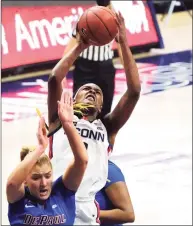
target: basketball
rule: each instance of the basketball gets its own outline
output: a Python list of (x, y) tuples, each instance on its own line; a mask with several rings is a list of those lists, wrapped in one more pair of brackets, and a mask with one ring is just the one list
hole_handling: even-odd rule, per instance
[(94, 6), (85, 11), (82, 16), (81, 16), (77, 25), (77, 29), (82, 38), (86, 40), (90, 40), (91, 44), (97, 46), (101, 46), (107, 44), (113, 40), (117, 34), (118, 32), (118, 26), (115, 18), (116, 18), (115, 14), (108, 8), (107, 7), (99, 6)]

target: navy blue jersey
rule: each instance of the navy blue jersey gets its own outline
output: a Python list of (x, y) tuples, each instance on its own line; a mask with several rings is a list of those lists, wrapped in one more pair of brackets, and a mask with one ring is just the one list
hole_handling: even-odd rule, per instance
[(53, 184), (52, 191), (50, 196), (43, 206), (37, 203), (37, 201), (30, 194), (28, 189), (25, 190), (25, 196), (20, 200), (12, 204), (9, 204), (9, 210), (8, 215), (10, 224), (13, 225), (57, 225), (55, 224), (64, 225), (73, 225), (75, 217), (75, 192), (67, 189), (64, 185), (62, 181), (62, 175)]
[[(111, 185), (117, 182), (123, 181), (124, 183), (125, 181), (125, 179), (123, 174), (120, 169), (117, 165), (110, 161), (108, 163), (108, 181), (107, 181), (105, 186), (101, 191), (97, 193), (96, 197), (96, 201), (99, 203), (101, 211), (102, 210), (110, 210), (115, 208), (112, 203), (109, 199), (105, 192), (105, 189), (109, 187)], [(110, 224), (105, 223), (104, 225), (113, 226), (120, 226), (120, 224), (116, 224), (108, 223)], [(103, 225), (102, 223), (101, 225)]]

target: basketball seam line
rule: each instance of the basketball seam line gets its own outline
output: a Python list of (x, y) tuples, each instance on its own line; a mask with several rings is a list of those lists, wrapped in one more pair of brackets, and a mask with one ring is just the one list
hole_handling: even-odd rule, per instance
[[(93, 33), (88, 23), (87, 16), (88, 12), (87, 10), (86, 17), (86, 22), (88, 27), (91, 34), (95, 39), (96, 41), (97, 39), (97, 42), (101, 44), (101, 43), (95, 36), (94, 34), (93, 36)], [(91, 12), (92, 12), (92, 11), (91, 10)]]
[[(106, 26), (97, 14), (92, 11), (93, 14), (99, 19), (106, 29), (109, 34), (110, 37), (112, 38), (111, 34)], [(106, 11), (106, 10), (105, 9), (105, 11)], [(107, 10), (107, 12), (108, 12), (108, 11)]]
[[(104, 10), (113, 16), (117, 16), (113, 13), (113, 11), (109, 9), (109, 10), (107, 8), (101, 8), (102, 10)], [(110, 10), (110, 11), (109, 10)]]

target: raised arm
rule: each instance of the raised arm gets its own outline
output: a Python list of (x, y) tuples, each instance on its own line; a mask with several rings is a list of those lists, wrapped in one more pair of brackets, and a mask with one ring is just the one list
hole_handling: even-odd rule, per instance
[(78, 188), (82, 180), (85, 171), (87, 166), (88, 158), (87, 152), (84, 144), (73, 123), (73, 103), (72, 94), (71, 94), (67, 91), (63, 90), (60, 101), (58, 101), (58, 114), (64, 130), (68, 138), (74, 157), (74, 159), (65, 172), (63, 176), (63, 182), (65, 186), (66, 187), (71, 190), (76, 191)]
[(62, 81), (65, 77), (70, 69), (70, 68), (74, 62), (83, 50), (87, 48), (89, 45), (82, 40), (78, 34), (76, 42), (75, 39), (71, 40), (67, 48), (63, 57), (62, 58), (56, 65), (53, 69), (49, 78), (48, 83), (48, 116), (49, 126), (50, 128), (55, 127), (53, 124), (55, 123), (56, 119), (55, 115), (57, 115), (57, 100), (59, 100), (61, 96), (62, 91), (62, 87), (61, 83)]
[(122, 97), (113, 111), (104, 118), (104, 123), (106, 126), (110, 137), (115, 136), (119, 130), (126, 122), (129, 118), (139, 98), (140, 94), (141, 87), (139, 77), (138, 70), (130, 49), (128, 46), (126, 34), (126, 30), (125, 26), (124, 19), (120, 13), (117, 14), (117, 18), (119, 25), (119, 31), (118, 40), (120, 44), (123, 60), (126, 77), (127, 86), (127, 90), (126, 91)]
[(107, 223), (107, 224), (111, 222), (111, 223), (116, 224), (130, 223), (134, 222), (135, 218), (134, 212), (131, 200), (127, 187), (126, 183), (124, 181), (120, 181), (112, 184), (107, 188), (106, 187), (105, 192), (108, 198), (112, 203), (114, 207), (114, 209), (108, 210), (101, 210), (100, 213), (100, 219), (104, 224)]
[(76, 38), (77, 37), (72, 36), (72, 37), (69, 42), (65, 48), (63, 55), (64, 55), (68, 52), (73, 48), (74, 48), (74, 47), (78, 42)]
[(23, 197), (25, 193), (24, 186), (24, 182), (32, 169), (41, 155), (43, 154), (48, 144), (48, 139), (46, 133), (45, 122), (44, 118), (41, 118), (39, 122), (39, 126), (37, 136), (38, 140), (38, 144), (35, 150), (31, 152), (25, 157), (23, 161), (22, 160), (13, 172), (12, 172), (7, 181), (6, 189), (7, 199), (9, 203), (13, 203), (19, 200)]
[[(124, 176), (121, 170), (117, 165), (110, 161), (108, 163), (108, 180), (105, 186), (102, 191), (105, 191), (105, 199), (107, 199), (107, 203), (112, 203), (113, 208), (109, 209), (109, 208), (100, 211), (100, 219), (102, 223), (102, 225), (108, 225), (111, 223), (112, 225), (117, 224), (121, 224), (130, 222), (134, 222), (135, 218), (134, 210), (130, 196)], [(101, 197), (103, 199), (103, 195), (101, 196), (101, 192), (98, 192), (96, 198), (99, 203), (103, 203), (102, 199), (100, 202)]]
[[(118, 42), (116, 37), (115, 39), (117, 47), (117, 50), (120, 61), (122, 65), (124, 65), (123, 60), (123, 58), (120, 44)], [(111, 9), (115, 14), (116, 12), (116, 11), (111, 1), (109, 1), (109, 2), (108, 8)]]

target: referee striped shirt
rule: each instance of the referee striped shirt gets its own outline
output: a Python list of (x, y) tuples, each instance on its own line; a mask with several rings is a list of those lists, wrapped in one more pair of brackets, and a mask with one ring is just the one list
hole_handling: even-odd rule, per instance
[[(112, 46), (113, 40), (112, 42), (107, 44), (103, 46), (91, 46), (84, 50), (80, 55), (81, 58), (87, 59), (93, 61), (105, 61), (113, 58), (114, 54), (113, 49), (112, 51)], [(73, 37), (76, 38), (76, 30), (75, 28), (72, 34)]]

